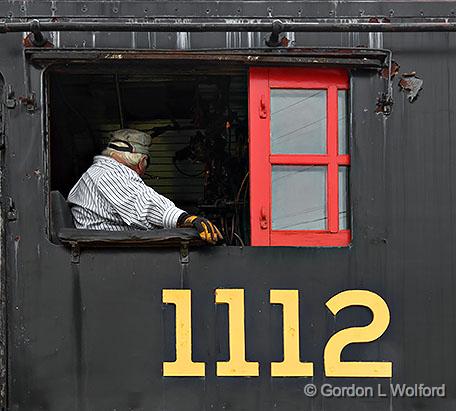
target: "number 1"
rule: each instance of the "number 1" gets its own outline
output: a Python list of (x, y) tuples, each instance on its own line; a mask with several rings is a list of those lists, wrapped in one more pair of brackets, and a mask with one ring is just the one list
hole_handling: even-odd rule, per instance
[(173, 362), (163, 362), (163, 376), (184, 376), (201, 377), (205, 376), (205, 362), (192, 362), (192, 337), (191, 314), (191, 290), (177, 289), (179, 290), (163, 289), (162, 299), (163, 303), (170, 304), (175, 304), (176, 342), (176, 360)]
[(271, 377), (297, 377), (302, 376), (309, 377), (313, 376), (313, 363), (305, 362), (300, 362), (300, 342), (299, 319), (299, 299), (298, 290), (270, 290), (270, 304), (281, 304), (283, 307), (283, 336), (284, 358), (283, 362), (271, 362)]
[(245, 323), (244, 300), (244, 289), (216, 289), (216, 304), (226, 303), (229, 307), (229, 343), (230, 357), (229, 361), (223, 362), (217, 362), (217, 376), (259, 376), (259, 363), (246, 361), (245, 356)]

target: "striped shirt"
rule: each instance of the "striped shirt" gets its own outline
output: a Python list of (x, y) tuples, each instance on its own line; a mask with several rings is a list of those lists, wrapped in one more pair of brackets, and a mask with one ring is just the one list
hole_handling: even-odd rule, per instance
[(82, 176), (69, 193), (68, 202), (71, 207), (74, 222), (76, 227), (85, 229), (119, 231), (139, 230), (149, 230), (159, 228), (175, 228), (179, 217), (185, 212), (176, 207), (173, 202), (161, 195), (145, 184), (138, 174), (128, 167), (109, 157), (100, 155), (95, 157), (92, 165)]

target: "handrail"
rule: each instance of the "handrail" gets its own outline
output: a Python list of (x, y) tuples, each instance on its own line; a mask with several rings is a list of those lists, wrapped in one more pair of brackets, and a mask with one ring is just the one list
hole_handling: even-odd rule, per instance
[(135, 22), (129, 21), (40, 21), (36, 19), (26, 22), (0, 22), (0, 33), (27, 32), (38, 33), (44, 31), (62, 31), (84, 32), (88, 31), (109, 32), (423, 32), (449, 32), (456, 31), (456, 22), (415, 22), (411, 23), (399, 22), (343, 22), (337, 21), (331, 22), (283, 21), (275, 19), (264, 19), (260, 20), (246, 19), (239, 22), (229, 18), (201, 22), (196, 19), (180, 17), (173, 19), (156, 19), (152, 21)]

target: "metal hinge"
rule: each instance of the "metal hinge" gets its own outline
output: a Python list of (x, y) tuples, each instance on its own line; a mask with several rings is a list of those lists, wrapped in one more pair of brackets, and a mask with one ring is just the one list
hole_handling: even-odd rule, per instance
[(5, 106), (9, 109), (13, 109), (17, 107), (18, 101), (25, 107), (28, 112), (32, 112), (36, 111), (38, 106), (35, 92), (31, 92), (25, 96), (21, 96), (17, 98), (13, 89), (11, 85), (7, 85), (4, 97), (4, 102)]
[(265, 97), (264, 95), (261, 95), (259, 105), (259, 117), (262, 119), (266, 119), (267, 117), (267, 109)]
[(4, 103), (6, 107), (10, 109), (14, 109), (16, 107), (17, 103), (17, 101), (15, 97), (15, 93), (11, 85), (7, 85), (4, 97)]
[(8, 221), (15, 221), (17, 218), (17, 212), (13, 199), (9, 197), (7, 197), (5, 207), (6, 205), (6, 216)]
[(25, 106), (26, 110), (29, 112), (33, 112), (37, 110), (37, 104), (36, 95), (33, 91), (28, 95), (19, 97), (18, 99), (23, 106)]
[(80, 247), (78, 243), (79, 242), (71, 242), (71, 263), (75, 264), (79, 264), (80, 260)]
[(261, 207), (260, 212), (259, 223), (260, 221), (260, 228), (264, 230), (268, 229), (269, 224), (267, 215), (265, 207)]
[(189, 242), (187, 241), (183, 241), (181, 242), (180, 253), (180, 260), (181, 264), (188, 264), (189, 262)]

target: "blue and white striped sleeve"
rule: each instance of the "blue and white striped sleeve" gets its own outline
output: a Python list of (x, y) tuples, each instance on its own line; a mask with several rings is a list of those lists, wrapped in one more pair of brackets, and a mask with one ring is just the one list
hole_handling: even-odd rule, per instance
[(128, 226), (139, 227), (145, 229), (153, 229), (158, 227), (169, 228), (175, 228), (179, 217), (185, 212), (174, 205), (174, 203), (145, 184), (140, 177), (129, 170), (122, 170), (122, 172), (115, 172), (111, 171), (104, 174), (100, 179), (98, 183), (98, 187), (101, 193), (117, 213)]

